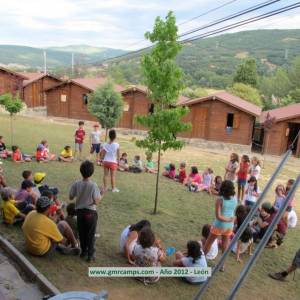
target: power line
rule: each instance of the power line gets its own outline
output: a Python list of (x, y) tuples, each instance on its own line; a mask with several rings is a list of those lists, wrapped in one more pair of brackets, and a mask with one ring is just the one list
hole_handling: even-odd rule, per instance
[(182, 43), (190, 42), (196, 40), (201, 39), (232, 29), (243, 26), (247, 24), (251, 23), (277, 15), (287, 11), (295, 9), (299, 7), (300, 7), (300, 1), (298, 2), (288, 6), (283, 7), (279, 9), (268, 12), (258, 16), (253, 17), (225, 26), (224, 27), (209, 31), (200, 35), (194, 36), (190, 38), (183, 40), (179, 41)]
[[(222, 8), (231, 4), (239, 0), (231, 0), (221, 5), (207, 11), (199, 15), (187, 20), (180, 23), (176, 26), (182, 26), (180, 25), (186, 24), (194, 20), (207, 15)], [(127, 47), (131, 47), (141, 43), (147, 40), (143, 39), (142, 39), (138, 41), (127, 46)]]
[[(297, 2), (291, 5), (287, 6), (286, 6), (276, 10), (270, 11), (267, 13), (254, 17), (250, 18), (225, 26), (216, 29), (202, 34), (200, 35), (194, 36), (180, 41), (181, 44), (187, 43), (192, 41), (201, 39), (235, 28), (243, 26), (247, 24), (251, 23), (285, 12), (299, 7), (300, 2)], [(127, 57), (134, 56), (139, 53), (147, 50), (152, 48), (154, 46), (152, 45), (147, 47), (128, 53), (109, 59), (101, 61), (101, 63), (112, 60), (118, 59), (123, 57)]]
[(223, 18), (217, 20), (208, 24), (188, 31), (184, 33), (179, 35), (179, 38), (193, 33), (207, 28), (211, 27), (238, 17), (255, 11), (263, 8), (273, 4), (282, 0), (269, 0), (267, 1), (253, 6), (233, 14)]

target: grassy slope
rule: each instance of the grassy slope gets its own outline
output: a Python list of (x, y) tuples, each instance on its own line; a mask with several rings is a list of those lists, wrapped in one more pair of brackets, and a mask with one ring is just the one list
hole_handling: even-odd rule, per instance
[[(202, 225), (212, 221), (214, 212), (214, 200), (205, 194), (195, 194), (189, 193), (180, 185), (162, 178), (160, 182), (161, 187), (159, 209), (159, 214), (155, 216), (150, 214), (153, 207), (153, 199), (155, 176), (148, 174), (132, 174), (118, 173), (118, 186), (122, 192), (118, 194), (107, 194), (99, 207), (99, 215), (98, 232), (102, 235), (97, 240), (97, 259), (93, 266), (125, 266), (127, 262), (118, 254), (118, 241), (121, 230), (128, 224), (147, 217), (153, 224), (153, 229), (166, 246), (174, 246), (178, 249), (184, 249), (187, 239), (199, 239)], [(88, 279), (87, 274), (87, 264), (78, 258), (62, 256), (58, 254), (48, 259), (35, 258), (25, 254), (33, 264), (41, 271), (61, 290), (77, 290), (81, 289), (98, 291), (105, 288), (109, 291), (110, 299), (191, 299), (197, 291), (197, 287), (190, 286), (175, 279), (161, 279), (158, 284), (146, 287), (130, 278), (124, 279)], [(300, 292), (299, 273), (295, 282), (290, 277), (287, 283), (278, 283), (268, 278), (266, 273), (279, 270), (288, 265), (300, 243), (300, 226), (295, 229), (290, 230), (283, 245), (277, 250), (266, 249), (243, 286), (237, 299), (296, 299)], [(66, 144), (73, 144), (73, 134), (75, 126), (33, 120), (19, 117), (15, 122), (15, 139), (24, 152), (33, 152), (36, 144), (43, 138), (47, 138), (50, 143), (51, 150), (56, 153)], [(74, 180), (79, 177), (79, 163), (67, 165), (55, 162), (50, 164), (42, 164), (32, 163), (24, 165), (13, 165), (8, 161), (3, 164), (10, 186), (19, 186), (21, 179), (21, 173), (26, 167), (35, 171), (47, 171), (47, 183), (60, 189), (62, 200), (66, 200), (69, 187)], [(177, 162), (185, 159), (190, 164), (196, 164), (202, 169), (206, 166), (212, 166), (216, 174), (222, 174), (227, 157), (222, 154), (207, 152), (189, 146), (179, 152), (169, 152), (163, 157), (164, 163), (170, 160)], [(223, 299), (226, 292), (240, 272), (242, 265), (236, 263), (232, 255), (228, 260), (226, 272), (218, 275), (214, 283), (206, 295), (205, 299)], [(18, 228), (8, 228), (0, 225), (0, 232), (11, 241), (24, 252), (23, 238), (21, 232)], [(292, 159), (279, 177), (284, 182), (290, 177), (295, 177), (296, 171), (300, 169), (300, 160)], [(135, 153), (140, 153), (129, 139), (119, 139), (122, 149), (128, 151), (130, 160)], [(0, 116), (0, 134), (6, 136), (9, 142), (9, 129), (7, 117)], [(265, 183), (277, 164), (269, 162), (263, 171), (261, 186)], [(93, 178), (100, 185), (102, 178), (103, 171), (99, 166)], [(267, 196), (273, 201), (273, 192)], [(299, 200), (297, 206), (298, 216), (300, 212)], [(300, 199), (299, 192), (296, 198)]]

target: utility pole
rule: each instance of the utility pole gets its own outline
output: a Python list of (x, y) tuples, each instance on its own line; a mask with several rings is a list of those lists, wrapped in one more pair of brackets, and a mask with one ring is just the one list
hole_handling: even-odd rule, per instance
[(71, 65), (71, 73), (73, 77), (74, 74), (74, 54), (72, 51)]
[(287, 47), (285, 50), (285, 57), (284, 55), (286, 61), (287, 59), (288, 61), (289, 50)]
[(47, 57), (46, 50), (43, 51), (44, 61), (44, 72), (46, 75), (47, 71)]

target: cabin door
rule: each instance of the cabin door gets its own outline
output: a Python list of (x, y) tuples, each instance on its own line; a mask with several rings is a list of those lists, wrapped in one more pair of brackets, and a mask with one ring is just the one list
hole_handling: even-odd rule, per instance
[(289, 131), (287, 148), (289, 148), (292, 143), (294, 142), (292, 149), (294, 155), (298, 157), (300, 157), (300, 139), (298, 134), (300, 130), (300, 123), (289, 123)]
[(193, 113), (192, 124), (193, 128), (192, 129), (192, 137), (195, 138), (200, 138), (204, 139), (206, 138), (205, 133), (208, 109), (207, 107), (195, 106), (193, 109)]
[(70, 100), (69, 94), (67, 92), (63, 92), (60, 94), (59, 105), (59, 116), (62, 117), (68, 117), (68, 103)]

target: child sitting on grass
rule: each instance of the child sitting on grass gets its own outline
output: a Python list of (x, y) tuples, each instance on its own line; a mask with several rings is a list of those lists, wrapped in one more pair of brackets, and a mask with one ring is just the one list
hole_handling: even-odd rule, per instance
[(48, 197), (51, 201), (52, 205), (51, 203), (49, 214), (49, 217), (55, 221), (57, 223), (62, 220), (64, 220), (63, 204), (57, 199), (57, 195), (54, 195), (52, 191), (48, 190), (44, 190), (42, 194), (40, 195), (43, 196)]
[(8, 151), (5, 144), (3, 136), (0, 136), (0, 158), (5, 159), (10, 156), (11, 156), (12, 152)]
[(16, 206), (23, 214), (27, 214), (34, 209), (35, 209), (35, 205), (37, 200), (37, 196), (34, 192), (33, 190), (34, 184), (29, 180), (24, 180), (21, 185), (21, 189), (15, 194)]
[(1, 190), (1, 189), (7, 187), (7, 185), (5, 177), (3, 173), (3, 170), (0, 166), (0, 192)]
[[(207, 262), (205, 256), (202, 251), (201, 247), (198, 241), (189, 241), (187, 244), (187, 253), (183, 253), (179, 251), (175, 254), (176, 259), (173, 264), (176, 267), (197, 267), (206, 268), (207, 266)], [(188, 283), (193, 284), (200, 284), (206, 281), (207, 280), (207, 276), (198, 276), (196, 277), (183, 277), (183, 280)]]
[(201, 183), (201, 177), (196, 166), (192, 166), (191, 169), (191, 171), (188, 177), (185, 185), (187, 186), (189, 191), (194, 192), (196, 192), (197, 191), (199, 186)]
[(33, 172), (30, 170), (24, 170), (22, 173), (23, 180), (28, 180), (32, 181), (33, 179)]
[(73, 155), (71, 147), (69, 145), (65, 146), (60, 155), (58, 159), (59, 161), (66, 162), (73, 162), (74, 158), (73, 159)]
[(41, 163), (44, 162), (48, 162), (48, 158), (47, 160), (46, 155), (44, 151), (44, 146), (41, 144), (40, 143), (37, 147), (36, 151), (36, 155), (35, 157), (37, 162)]
[(210, 192), (211, 195), (219, 195), (220, 190), (222, 183), (222, 177), (218, 175), (219, 176), (216, 176), (211, 187)]
[(185, 162), (181, 162), (179, 168), (178, 173), (179, 171), (178, 175), (175, 176), (175, 180), (181, 183), (184, 183), (187, 177), (186, 172), (186, 164)]
[[(242, 261), (239, 255), (245, 253), (247, 250), (249, 255), (252, 255), (253, 238), (253, 234), (249, 224), (240, 237), (238, 241), (234, 246), (232, 250), (236, 255), (236, 261), (238, 262), (242, 262)], [(238, 231), (248, 214), (249, 210), (245, 205), (239, 205), (236, 209), (235, 213), (236, 217), (235, 224), (236, 224), (235, 231), (236, 233)]]
[(129, 168), (129, 172), (135, 173), (139, 173), (143, 172), (143, 164), (141, 160), (139, 155), (136, 155), (134, 158), (133, 163)]
[(252, 207), (256, 202), (259, 195), (259, 191), (257, 183), (257, 180), (255, 176), (251, 176), (249, 180), (248, 181), (248, 186), (246, 187), (245, 194), (245, 205)]
[(74, 203), (69, 203), (66, 208), (67, 214), (66, 218), (65, 216), (65, 221), (68, 223), (72, 230), (76, 238), (77, 239), (78, 239), (78, 235), (77, 220), (77, 215)]
[(41, 144), (43, 148), (42, 152), (43, 150), (43, 156), (44, 156), (46, 160), (51, 161), (55, 160), (56, 156), (55, 154), (51, 153), (50, 152), (48, 142), (47, 140), (42, 140), (40, 146)]
[(3, 223), (9, 225), (14, 224), (21, 223), (25, 220), (25, 215), (19, 211), (19, 210), (16, 206), (16, 202), (14, 199), (14, 195), (13, 191), (8, 188), (4, 188), (1, 192), (1, 196), (2, 202), (1, 208), (3, 219)]
[[(216, 239), (213, 243), (209, 251), (206, 255), (206, 259), (209, 260), (213, 260), (217, 257), (218, 253), (218, 239)], [(199, 241), (201, 248), (203, 248), (210, 233), (211, 227), (212, 226), (208, 224), (204, 224), (202, 228), (202, 236), (201, 241)]]
[(150, 152), (148, 153), (146, 153), (146, 158), (145, 171), (149, 173), (156, 174), (157, 172), (156, 168), (155, 170), (155, 165), (152, 159), (152, 153)]
[(118, 170), (124, 172), (124, 171), (128, 171), (129, 169), (129, 167), (127, 157), (127, 153), (124, 152), (124, 154), (123, 152), (119, 161), (119, 165)]
[[(154, 234), (150, 227), (145, 227), (140, 233), (138, 237), (138, 241), (133, 250), (133, 258), (136, 266), (141, 267), (159, 267), (161, 262), (165, 261), (166, 256), (161, 246), (156, 242)], [(159, 280), (159, 276), (155, 277), (142, 277), (136, 278), (141, 281), (146, 285), (149, 283), (154, 283)]]
[(199, 192), (201, 191), (205, 191), (209, 192), (213, 183), (213, 170), (210, 168), (206, 168), (203, 173), (202, 176), (202, 183), (199, 184), (198, 187), (197, 191)]
[(30, 162), (31, 160), (31, 156), (26, 154), (23, 154), (18, 146), (14, 145), (13, 147), (12, 145), (12, 161), (18, 163)]
[(165, 167), (165, 171), (161, 174), (164, 176), (171, 179), (175, 179), (176, 173), (176, 169), (175, 164), (171, 163)]

